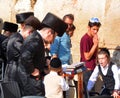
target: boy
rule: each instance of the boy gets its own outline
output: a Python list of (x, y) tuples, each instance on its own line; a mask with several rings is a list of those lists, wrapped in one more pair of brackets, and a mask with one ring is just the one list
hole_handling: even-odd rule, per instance
[(98, 52), (98, 61), (99, 65), (95, 67), (95, 68), (91, 76), (90, 75), (90, 79), (89, 79), (87, 87), (88, 91), (90, 91), (94, 85), (96, 81), (99, 74), (101, 75), (103, 80), (104, 86), (105, 87), (104, 92), (101, 93), (101, 95), (111, 95), (115, 98), (119, 97), (118, 96), (118, 95), (117, 91), (119, 90), (119, 84), (120, 86), (119, 82), (118, 73), (118, 69), (117, 65), (111, 62), (110, 59), (110, 54), (108, 50), (109, 49), (103, 48)]
[(61, 76), (62, 70), (62, 66), (61, 62), (59, 58), (53, 58), (50, 63), (50, 73), (49, 74), (45, 76), (44, 80), (45, 90), (45, 97), (50, 98), (63, 98), (63, 91), (65, 91), (69, 89), (69, 87), (64, 78), (64, 77)]

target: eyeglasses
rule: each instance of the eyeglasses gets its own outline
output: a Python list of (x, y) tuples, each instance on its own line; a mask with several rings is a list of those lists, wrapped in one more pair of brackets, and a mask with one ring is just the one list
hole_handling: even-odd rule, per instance
[(92, 23), (96, 23), (94, 22), (99, 23), (100, 22), (98, 18), (94, 17), (92, 17), (89, 21)]

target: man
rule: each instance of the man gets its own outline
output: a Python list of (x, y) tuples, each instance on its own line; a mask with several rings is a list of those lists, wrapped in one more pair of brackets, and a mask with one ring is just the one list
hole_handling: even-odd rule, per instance
[[(67, 14), (63, 17), (63, 21), (68, 25), (68, 27), (64, 33), (62, 37), (56, 36), (56, 37), (53, 43), (51, 44), (50, 51), (52, 58), (57, 58), (57, 57), (61, 60), (62, 64), (62, 67), (65, 67), (65, 65), (70, 65), (71, 57), (71, 49), (70, 51), (71, 45), (71, 38), (70, 40), (71, 33), (69, 32), (71, 28), (72, 25), (73, 27), (74, 15), (72, 14)], [(66, 98), (66, 93), (64, 90), (64, 98)]]
[(7, 37), (1, 44), (3, 45), (1, 46), (2, 52), (2, 56), (4, 57), (3, 61), (4, 59), (4, 68), (6, 68), (7, 59), (6, 56), (7, 45), (9, 38), (12, 34), (16, 33), (18, 29), (18, 25), (14, 23), (5, 21), (3, 25), (3, 31), (4, 29), (3, 35)]
[(6, 52), (7, 56), (7, 67), (5, 73), (5, 81), (11, 81), (15, 80), (15, 82), (17, 78), (16, 75), (16, 71), (18, 64), (18, 59), (20, 55), (20, 50), (22, 46), (24, 40), (35, 30), (39, 29), (41, 25), (39, 20), (35, 17), (33, 16), (31, 16), (24, 21), (24, 25), (22, 29), (18, 32), (14, 34), (11, 36), (10, 36), (7, 46), (7, 54)]
[(26, 39), (21, 50), (21, 54), (19, 62), (19, 66), (18, 70), (19, 80), (20, 83), (19, 84), (24, 96), (29, 95), (44, 95), (44, 88), (42, 82), (42, 77), (41, 79), (42, 74), (45, 64), (45, 50), (44, 43), (52, 43), (56, 35), (61, 36), (63, 35), (64, 31), (66, 31), (67, 25), (63, 21), (53, 14), (52, 13), (48, 13), (45, 17), (42, 22), (42, 26), (41, 29), (34, 32)]
[(88, 23), (88, 30), (86, 34), (81, 38), (80, 45), (80, 53), (81, 57), (80, 61), (83, 62), (85, 62), (85, 65), (87, 69), (88, 70), (83, 73), (83, 78), (85, 87), (86, 87), (88, 80), (94, 69), (96, 65), (96, 60), (98, 47), (99, 39), (98, 41), (98, 36), (97, 34), (101, 25), (101, 24), (98, 18), (93, 17), (93, 18), (90, 19)]
[(51, 44), (50, 52), (52, 56), (52, 58), (56, 58), (56, 57), (60, 58), (60, 59), (62, 63), (62, 65), (66, 64), (69, 65), (70, 64), (71, 54), (71, 49), (70, 51), (71, 45), (71, 41), (69, 33), (69, 30), (73, 24), (74, 18), (75, 17), (71, 14), (68, 14), (63, 17), (63, 21), (67, 24), (68, 24), (68, 29), (67, 27), (66, 33), (65, 31), (62, 37), (56, 36), (56, 37), (52, 45)]

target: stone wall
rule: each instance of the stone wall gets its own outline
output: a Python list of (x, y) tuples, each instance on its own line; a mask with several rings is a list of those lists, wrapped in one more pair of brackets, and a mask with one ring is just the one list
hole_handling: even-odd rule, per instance
[(79, 47), (79, 43), (81, 38), (83, 34), (87, 32), (87, 26), (88, 20), (92, 17), (98, 17), (100, 20), (102, 24), (98, 34), (99, 34), (99, 41), (100, 39), (99, 47), (106, 47), (110, 49), (111, 55), (113, 58), (114, 56), (113, 60), (118, 62), (119, 64), (120, 62), (120, 40), (119, 42), (120, 34), (120, 15), (119, 11), (120, 7), (120, 0), (0, 0), (0, 7), (1, 11), (0, 18), (2, 18), (4, 22), (5, 21), (10, 21), (15, 22), (15, 14), (17, 13), (29, 11), (34, 11), (36, 17), (38, 17), (41, 21), (47, 12), (51, 12), (57, 15), (61, 18), (66, 14), (70, 13), (74, 14), (75, 18), (74, 25), (75, 23), (76, 29), (74, 36), (72, 38), (72, 48), (73, 62), (78, 62), (80, 58)]

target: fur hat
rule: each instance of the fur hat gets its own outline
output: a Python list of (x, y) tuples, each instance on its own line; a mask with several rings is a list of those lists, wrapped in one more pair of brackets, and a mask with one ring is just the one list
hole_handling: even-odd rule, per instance
[(36, 30), (40, 29), (41, 25), (41, 23), (38, 18), (35, 17), (35, 16), (31, 16), (29, 17), (24, 21), (25, 25), (30, 25), (31, 26)]
[(16, 14), (16, 22), (19, 23), (24, 23), (24, 22), (28, 17), (32, 15), (33, 17), (34, 15), (34, 13), (32, 12), (26, 12), (24, 13)]
[(67, 24), (62, 20), (53, 14), (51, 13), (47, 13), (47, 14), (43, 20), (42, 22), (42, 26), (45, 27), (49, 27), (53, 29), (54, 31), (58, 33), (58, 36), (62, 36), (64, 32), (65, 32), (67, 28)]
[(50, 66), (53, 68), (58, 68), (62, 67), (62, 64), (60, 59), (58, 58), (53, 58), (50, 63)]
[(4, 30), (7, 31), (13, 32), (17, 32), (18, 26), (17, 24), (9, 22), (4, 22), (3, 27)]

